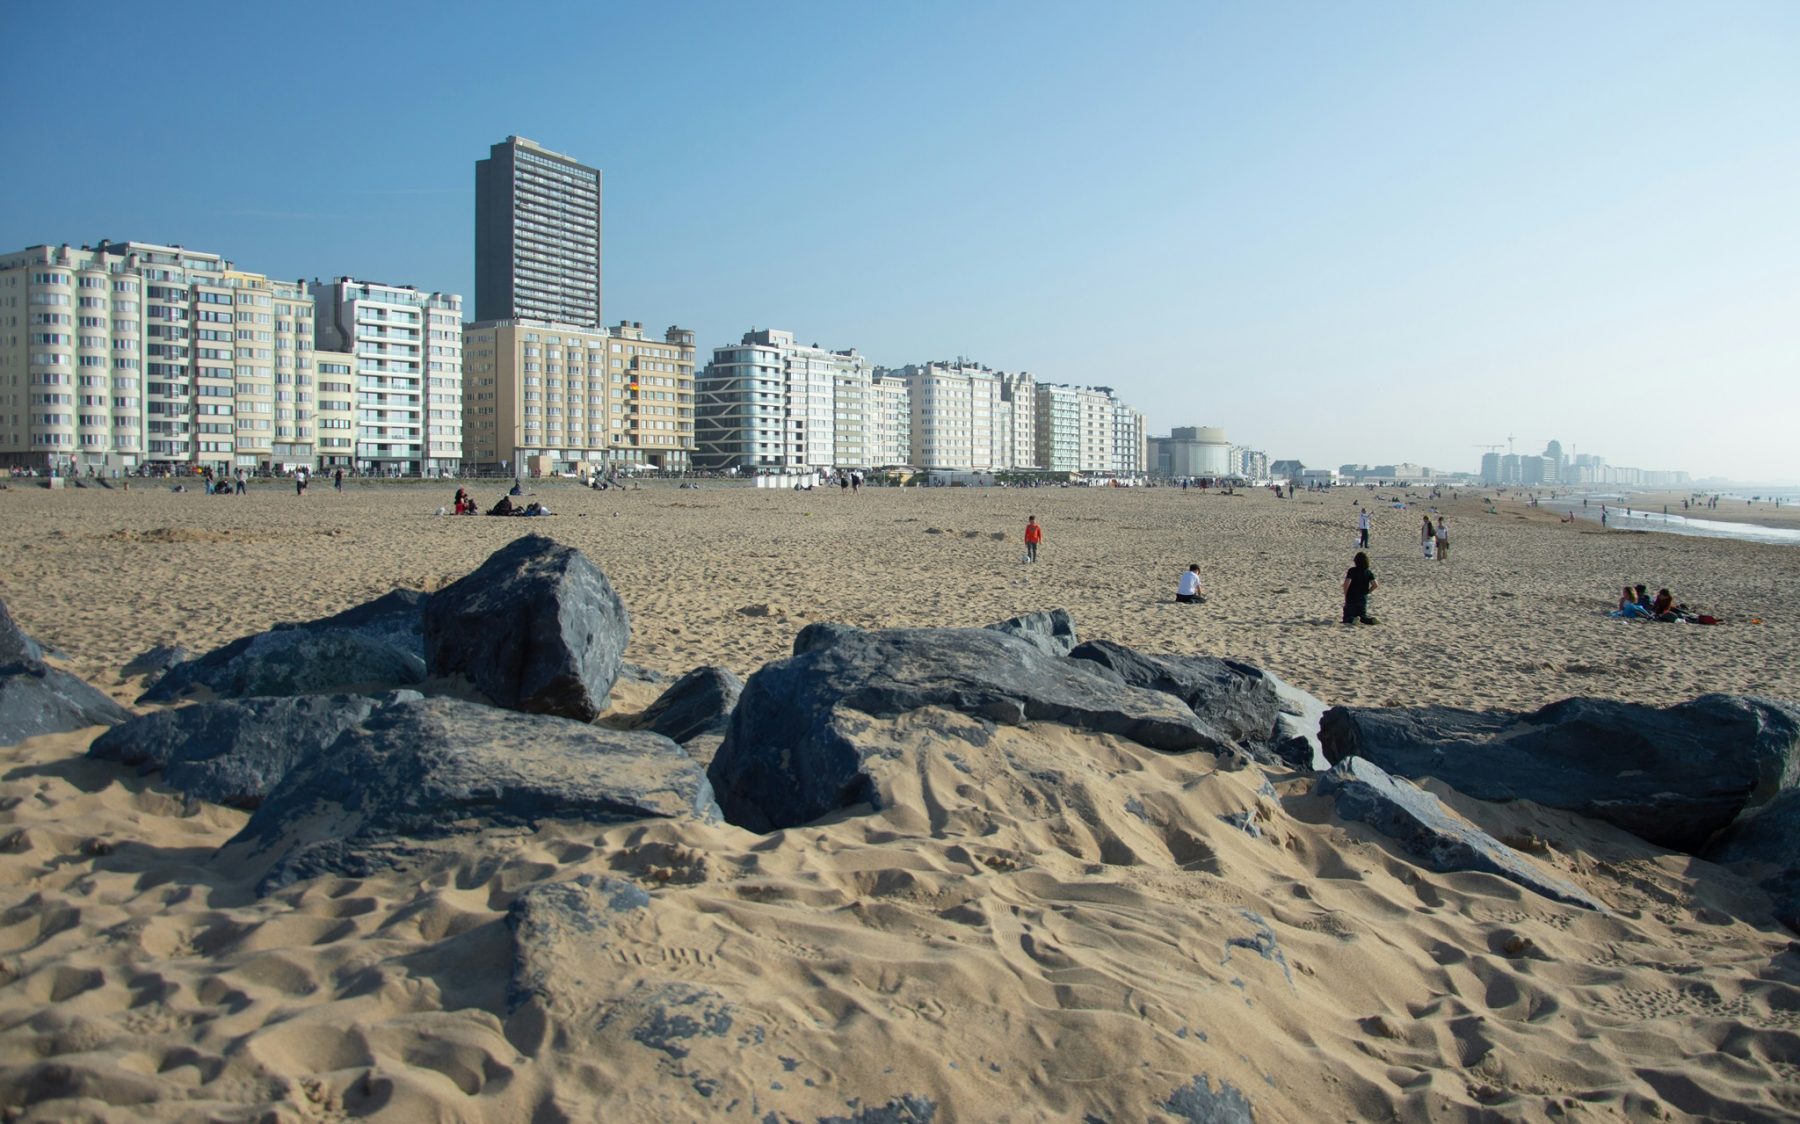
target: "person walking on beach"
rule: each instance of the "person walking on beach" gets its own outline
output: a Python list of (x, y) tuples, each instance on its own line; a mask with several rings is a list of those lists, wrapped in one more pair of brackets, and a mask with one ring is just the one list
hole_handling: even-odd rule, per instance
[(303, 496), (308, 482), (307, 478), (308, 474), (305, 467), (300, 467), (295, 470), (294, 476), (297, 496)]
[(1443, 562), (1447, 561), (1449, 541), (1448, 531), (1444, 516), (1440, 515), (1437, 520), (1435, 532), (1435, 540), (1437, 560)]
[(1359, 515), (1359, 547), (1364, 550), (1368, 549), (1370, 542), (1371, 518), (1367, 510), (1363, 508)]
[(1429, 514), (1423, 516), (1423, 522), (1421, 534), (1423, 557), (1427, 560), (1433, 560), (1436, 533)]
[(1037, 523), (1035, 515), (1030, 515), (1024, 533), (1024, 540), (1026, 552), (1026, 562), (1035, 563), (1038, 559), (1038, 550), (1042, 537), (1042, 530), (1041, 525)]
[(334, 477), (334, 488), (338, 493), (342, 493), (344, 476), (343, 469), (340, 467), (335, 470)]
[(1353, 565), (1346, 573), (1342, 586), (1344, 597), (1342, 624), (1364, 623), (1370, 625), (1378, 623), (1368, 612), (1368, 597), (1377, 587), (1377, 580), (1370, 566), (1366, 553), (1358, 551), (1353, 558)]

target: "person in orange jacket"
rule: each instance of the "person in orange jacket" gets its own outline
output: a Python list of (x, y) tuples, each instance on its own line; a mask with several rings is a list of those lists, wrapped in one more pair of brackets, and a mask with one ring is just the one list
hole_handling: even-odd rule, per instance
[(1030, 515), (1024, 533), (1024, 539), (1026, 550), (1026, 561), (1035, 563), (1038, 559), (1038, 546), (1042, 539), (1042, 526), (1038, 524), (1034, 515)]

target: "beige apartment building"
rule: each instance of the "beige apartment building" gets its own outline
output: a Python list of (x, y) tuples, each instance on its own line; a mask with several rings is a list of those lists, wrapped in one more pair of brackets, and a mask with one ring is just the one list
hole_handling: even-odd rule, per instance
[(669, 327), (660, 339), (645, 334), (641, 322), (620, 321), (619, 325), (596, 329), (529, 320), (499, 320), (463, 326), (463, 462), (470, 471), (549, 473), (617, 465), (682, 470), (691, 467), (694, 447), (694, 334), (679, 327)]
[(47, 470), (112, 474), (148, 466), (174, 470), (211, 468), (217, 473), (315, 463), (313, 306), (302, 285), (239, 270), (219, 255), (151, 243), (103, 242), (94, 247), (38, 246), (0, 257), (0, 464)]

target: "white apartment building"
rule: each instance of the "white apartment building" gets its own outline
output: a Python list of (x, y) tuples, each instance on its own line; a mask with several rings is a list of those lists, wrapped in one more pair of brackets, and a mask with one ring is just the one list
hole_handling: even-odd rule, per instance
[(869, 389), (869, 414), (872, 429), (868, 449), (869, 464), (873, 467), (896, 466), (910, 464), (911, 394), (906, 379), (886, 374), (876, 374), (871, 377)]
[(1147, 471), (1147, 440), (1145, 416), (1118, 400), (1110, 388), (1038, 384), (1036, 388), (1036, 444), (1039, 466), (1057, 472), (1136, 474)]
[(846, 367), (833, 373), (834, 465), (850, 467), (869, 467), (875, 463), (871, 457), (871, 443), (874, 433), (872, 373), (859, 365), (854, 368)]
[[(868, 467), (869, 457), (867, 407), (868, 364), (855, 350), (837, 351), (797, 344), (791, 332), (771, 329), (747, 332), (738, 345), (715, 348), (713, 358), (700, 377), (696, 419), (696, 464), (717, 469)], [(836, 391), (841, 382), (847, 389), (847, 398), (840, 406)], [(846, 431), (842, 445), (839, 440), (840, 421)]]
[(175, 470), (210, 468), (218, 472), (316, 463), (313, 306), (302, 285), (239, 270), (217, 254), (143, 242), (103, 242), (94, 247), (40, 246), (0, 258), (0, 460), (22, 466), (112, 473), (150, 465)]
[(1000, 377), (985, 367), (957, 362), (910, 365), (894, 373), (905, 380), (909, 389), (910, 464), (921, 469), (988, 472), (1008, 467), (1002, 460)]
[(1115, 464), (1113, 401), (1110, 390), (1105, 388), (1082, 388), (1077, 391), (1080, 421), (1079, 440), (1080, 445), (1079, 470), (1085, 473), (1113, 472)]
[(1000, 373), (1001, 398), (1006, 407), (1010, 431), (1005, 442), (1007, 454), (1004, 463), (1010, 468), (1028, 468), (1039, 467), (1036, 433), (1037, 408), (1034, 380), (1028, 372)]
[(315, 338), (318, 349), (350, 353), (354, 357), (355, 431), (354, 465), (359, 471), (389, 475), (420, 475), (460, 471), (462, 453), (461, 297), (344, 277), (330, 282), (315, 281), (308, 287), (316, 305)]
[(1115, 396), (1112, 400), (1114, 429), (1113, 442), (1113, 471), (1125, 475), (1136, 475), (1148, 472), (1154, 467), (1148, 463), (1146, 419), (1142, 413), (1120, 401)]

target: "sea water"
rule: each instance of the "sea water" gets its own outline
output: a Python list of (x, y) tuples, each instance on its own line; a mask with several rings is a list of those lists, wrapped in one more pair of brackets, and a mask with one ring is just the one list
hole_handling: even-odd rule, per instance
[(1540, 502), (1540, 506), (1562, 511), (1571, 511), (1581, 520), (1599, 522), (1602, 502), (1606, 503), (1607, 525), (1611, 529), (1656, 531), (1697, 537), (1724, 538), (1781, 545), (1800, 545), (1800, 528), (1776, 528), (1750, 524), (1700, 518), (1631, 507), (1629, 513), (1630, 497), (1598, 497), (1589, 495), (1587, 508), (1582, 506), (1579, 499), (1561, 498)]

